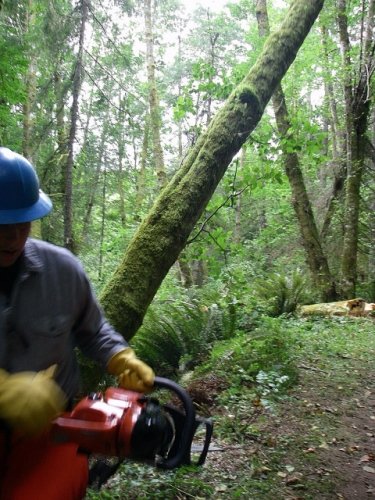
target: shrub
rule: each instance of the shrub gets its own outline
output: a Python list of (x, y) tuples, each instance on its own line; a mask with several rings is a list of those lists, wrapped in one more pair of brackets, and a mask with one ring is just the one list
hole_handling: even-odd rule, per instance
[(190, 290), (190, 295), (174, 299), (168, 298), (161, 302), (155, 301), (149, 309), (146, 315), (142, 326), (133, 339), (132, 344), (138, 355), (155, 369), (160, 376), (173, 376), (179, 371), (191, 370), (208, 358), (214, 342), (233, 336), (235, 332), (236, 312), (234, 303), (221, 305), (215, 301), (211, 302), (208, 295), (203, 298), (198, 296), (194, 290)]
[(279, 274), (271, 274), (264, 278), (260, 278), (255, 281), (254, 294), (258, 298), (259, 302), (257, 307), (263, 308), (266, 313), (272, 317), (276, 317), (286, 313), (291, 313), (295, 312), (297, 305), (306, 302), (308, 293), (307, 290), (308, 283), (306, 277), (302, 276), (298, 271), (294, 271), (291, 277)]

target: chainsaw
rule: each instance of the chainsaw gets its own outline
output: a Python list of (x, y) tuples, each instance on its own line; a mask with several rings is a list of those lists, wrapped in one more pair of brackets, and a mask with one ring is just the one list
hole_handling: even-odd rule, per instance
[(71, 442), (78, 443), (80, 451), (89, 455), (94, 454), (109, 457), (118, 457), (118, 462), (113, 466), (106, 466), (104, 460), (99, 460), (91, 472), (91, 484), (95, 477), (99, 487), (113, 474), (125, 459), (129, 459), (151, 464), (163, 469), (170, 470), (180, 466), (192, 464), (192, 442), (199, 428), (204, 427), (203, 446), (198, 447), (200, 454), (195, 464), (202, 465), (205, 461), (213, 430), (213, 424), (211, 420), (196, 416), (194, 406), (187, 392), (175, 382), (165, 378), (155, 377), (154, 386), (168, 390), (178, 396), (182, 409), (169, 404), (161, 404), (158, 399), (140, 393), (113, 387), (108, 388), (104, 393), (93, 393), (84, 398), (69, 412), (62, 413), (52, 424), (51, 437), (55, 443)]

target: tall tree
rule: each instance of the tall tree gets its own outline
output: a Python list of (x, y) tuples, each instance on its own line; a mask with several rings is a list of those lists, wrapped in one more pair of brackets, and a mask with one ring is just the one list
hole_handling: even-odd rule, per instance
[(159, 286), (182, 250), (194, 225), (199, 218), (235, 154), (238, 152), (259, 121), (269, 100), (294, 59), (323, 6), (323, 0), (312, 2), (305, 0), (294, 0), (279, 29), (269, 37), (256, 63), (240, 84), (232, 92), (226, 103), (214, 117), (206, 131), (201, 135), (180, 169), (164, 189), (152, 209), (135, 234), (116, 272), (100, 294), (100, 299), (112, 324), (128, 339), (133, 336), (141, 324), (145, 313)]
[(366, 151), (368, 120), (370, 109), (371, 83), (375, 68), (375, 43), (373, 34), (375, 10), (375, 0), (363, 1), (361, 6), (362, 18), (360, 33), (356, 33), (356, 41), (359, 45), (360, 54), (357, 67), (354, 66), (352, 59), (352, 45), (350, 41), (346, 0), (339, 0), (337, 5), (338, 9), (338, 25), (343, 66), (345, 113), (345, 126), (347, 150), (346, 155), (347, 174), (346, 183), (345, 216), (345, 229), (341, 268), (341, 287), (343, 297), (350, 298), (355, 296), (357, 279), (358, 239), (360, 204), (360, 191)]
[(25, 17), (24, 9), (9, 2), (7, 2), (0, 15), (0, 51), (1, 55), (0, 62), (0, 144), (4, 145), (22, 152), (22, 137), (15, 132), (19, 130), (20, 125), (19, 120), (22, 105), (25, 99), (24, 87), (26, 76), (29, 66), (28, 47), (25, 42), (24, 35), (23, 24)]
[(152, 9), (152, 0), (144, 0), (145, 14), (145, 29), (147, 52), (146, 61), (147, 59), (147, 68), (149, 91), (150, 121), (154, 158), (156, 171), (160, 188), (164, 188), (166, 184), (167, 180), (165, 169), (163, 150), (161, 142), (160, 129), (160, 120), (159, 99), (156, 81), (155, 69), (154, 50), (153, 22)]
[[(290, 151), (290, 144), (293, 137), (290, 132), (291, 125), (284, 92), (280, 82), (276, 87), (272, 99), (273, 108), (279, 133), (283, 141), (281, 141), (285, 167), (285, 171), (290, 183), (293, 200), (293, 206), (299, 225), (302, 242), (306, 252), (307, 260), (315, 285), (320, 292), (323, 300), (327, 302), (337, 300), (335, 285), (329, 269), (328, 261), (323, 250), (322, 244), (305, 184), (298, 156), (296, 151)], [(266, 0), (255, 0), (255, 11), (258, 23), (260, 37), (269, 36), (270, 32)]]
[[(23, 155), (34, 165), (33, 151), (31, 147), (32, 142), (30, 139), (30, 129), (33, 121), (31, 111), (32, 107), (34, 106), (36, 89), (36, 55), (33, 50), (29, 50), (29, 67), (26, 75), (25, 76), (25, 100), (23, 106), (23, 115), (24, 119), (23, 128)], [(34, 24), (35, 16), (33, 1), (29, 0), (24, 12), (23, 21), (23, 28), (26, 36)]]
[(324, 71), (327, 75), (324, 81), (324, 98), (326, 106), (328, 110), (325, 120), (327, 125), (327, 129), (330, 139), (332, 155), (331, 166), (334, 176), (331, 190), (326, 204), (327, 208), (325, 212), (320, 234), (322, 242), (326, 240), (335, 210), (335, 205), (343, 192), (346, 175), (346, 163), (343, 158), (346, 150), (346, 141), (340, 125), (338, 105), (338, 100), (333, 83), (332, 68), (328, 45), (328, 38), (327, 27), (323, 21), (320, 24), (323, 53), (323, 65)]
[(74, 146), (76, 138), (76, 132), (79, 109), (79, 98), (82, 84), (83, 74), (83, 57), (85, 34), (86, 25), (88, 13), (88, 5), (87, 0), (81, 0), (80, 6), (81, 14), (81, 27), (79, 35), (79, 42), (77, 58), (73, 78), (73, 100), (71, 110), (71, 118), (68, 145), (68, 156), (66, 165), (65, 180), (65, 193), (64, 216), (64, 246), (73, 251), (74, 249), (74, 243), (72, 229), (72, 198), (73, 178)]

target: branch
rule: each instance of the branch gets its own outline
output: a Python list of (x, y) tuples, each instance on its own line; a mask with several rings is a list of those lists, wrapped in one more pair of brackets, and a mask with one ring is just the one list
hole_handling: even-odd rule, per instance
[(234, 193), (230, 195), (221, 203), (217, 209), (212, 212), (209, 217), (205, 219), (201, 225), (201, 226), (196, 235), (191, 238), (191, 239), (187, 240), (186, 245), (187, 245), (195, 241), (204, 230), (207, 224), (212, 218), (228, 201), (237, 197), (246, 189), (250, 186), (246, 185), (245, 187), (235, 193)]

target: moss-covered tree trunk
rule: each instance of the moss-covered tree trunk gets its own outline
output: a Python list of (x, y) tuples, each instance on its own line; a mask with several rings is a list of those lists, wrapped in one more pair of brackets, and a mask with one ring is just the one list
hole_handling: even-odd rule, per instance
[[(292, 193), (293, 201), (293, 206), (297, 219), (304, 249), (305, 249), (307, 261), (314, 282), (319, 291), (324, 302), (335, 300), (336, 298), (335, 284), (330, 272), (327, 258), (324, 253), (312, 208), (305, 184), (303, 174), (300, 165), (298, 156), (296, 152), (288, 152), (286, 147), (283, 147), (283, 156), (286, 174), (288, 178)], [(281, 84), (278, 84), (272, 98), (272, 102), (278, 129), (280, 136), (286, 138), (292, 125), (290, 121), (284, 93)], [(266, 0), (255, 0), (255, 6), (259, 35), (263, 37), (269, 36), (270, 32)]]
[(199, 138), (179, 170), (161, 193), (151, 211), (141, 224), (129, 245), (118, 268), (103, 290), (99, 298), (106, 312), (107, 317), (116, 329), (128, 339), (134, 335), (141, 324), (147, 309), (164, 278), (184, 247), (191, 231), (214, 192), (232, 159), (238, 152), (261, 118), (266, 106), (279, 83), (294, 60), (298, 51), (309, 32), (323, 5), (324, 0), (294, 0), (279, 30), (268, 38), (257, 61), (239, 86), (232, 92), (224, 106), (215, 116), (207, 129)]

